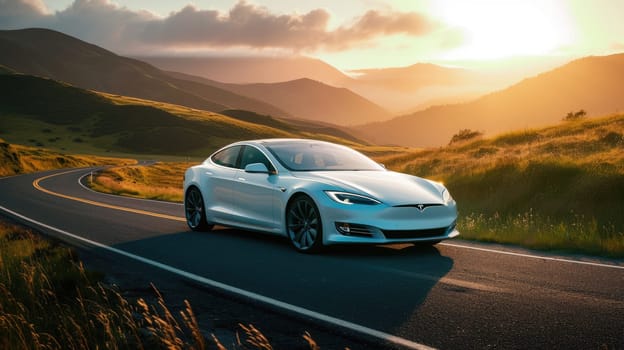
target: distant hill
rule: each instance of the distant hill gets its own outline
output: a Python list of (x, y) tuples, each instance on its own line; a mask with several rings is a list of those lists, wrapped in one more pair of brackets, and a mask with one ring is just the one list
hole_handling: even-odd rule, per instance
[(219, 147), (236, 140), (278, 137), (311, 137), (353, 144), (353, 142), (336, 136), (306, 131), (269, 117), (257, 118), (249, 114), (241, 120), (223, 115), (182, 106), (84, 90), (52, 79), (20, 74), (0, 74), (0, 137), (12, 143), (65, 150), (80, 153), (102, 154), (106, 152), (185, 156), (205, 156)]
[(508, 78), (495, 74), (471, 70), (425, 63), (418, 63), (404, 67), (395, 67), (372, 69), (362, 69), (350, 71), (355, 77), (345, 87), (397, 114), (418, 111), (440, 103), (454, 103), (467, 101), (507, 85)]
[(313, 120), (340, 125), (353, 125), (367, 122), (383, 120), (390, 118), (391, 114), (379, 106), (345, 88), (338, 88), (310, 79), (305, 78), (286, 82), (268, 84), (222, 85), (220, 86), (242, 95), (262, 100), (277, 106), (295, 116), (305, 119)]
[(263, 83), (274, 83), (307, 78), (336, 86), (344, 86), (351, 78), (332, 66), (318, 59), (302, 56), (268, 57), (198, 57), (137, 56), (136, 58), (154, 65), (164, 70), (177, 72), (202, 77), (220, 82), (238, 84)]
[(471, 129), (491, 134), (518, 129), (542, 126), (558, 122), (569, 112), (583, 109), (590, 115), (602, 115), (616, 112), (624, 108), (624, 92), (621, 88), (621, 83), (624, 79), (624, 54), (584, 58), (572, 62), (558, 68), (525, 80), (504, 90), (489, 94), (468, 103), (432, 107), (416, 113), (396, 118), (385, 122), (368, 124), (354, 128), (360, 136), (374, 143), (413, 146), (436, 146), (447, 144), (453, 135), (461, 129)]
[(357, 75), (357, 82), (361, 84), (371, 84), (387, 86), (390, 89), (398, 91), (414, 92), (420, 89), (430, 86), (445, 86), (457, 84), (464, 84), (468, 81), (476, 78), (477, 74), (471, 71), (464, 69), (444, 67), (438, 65), (421, 63), (403, 67), (398, 67), (374, 69), (363, 69), (351, 71)]
[(136, 58), (152, 64), (164, 70), (203, 78), (208, 80), (232, 84), (281, 83), (305, 78), (336, 87), (346, 88), (389, 111), (395, 115), (422, 109), (441, 101), (448, 102), (465, 101), (518, 81), (498, 73), (476, 71), (425, 63), (419, 63), (404, 67), (397, 67), (374, 69), (362, 69), (347, 71), (348, 75), (321, 60), (302, 56), (238, 57), (187, 57), (181, 56), (167, 57), (137, 56)]
[(387, 119), (392, 116), (389, 112), (377, 105), (345, 88), (337, 88), (320, 82), (305, 78), (292, 81), (277, 83), (235, 84), (228, 84), (175, 72), (170, 72), (171, 75), (178, 78), (200, 82), (206, 85), (212, 85), (254, 99), (265, 101), (287, 112), (298, 119), (303, 119), (345, 126)]
[(366, 142), (351, 135), (346, 128), (341, 127), (334, 124), (329, 124), (316, 121), (297, 119), (276, 118), (269, 116), (256, 114), (258, 113), (242, 110), (226, 110), (219, 113), (239, 120), (257, 124), (264, 125), (291, 132), (296, 132), (300, 133), (304, 136), (308, 134), (311, 135), (324, 135), (354, 142), (360, 144), (366, 144)]
[(18, 72), (51, 78), (69, 83), (78, 87), (122, 95), (148, 99), (189, 106), (210, 111), (218, 111), (235, 108), (251, 110), (260, 113), (278, 116), (289, 116), (286, 112), (266, 103), (248, 98), (219, 88), (174, 78), (147, 63), (117, 55), (100, 47), (82, 41), (59, 32), (45, 29), (16, 30), (0, 31), (0, 64)]

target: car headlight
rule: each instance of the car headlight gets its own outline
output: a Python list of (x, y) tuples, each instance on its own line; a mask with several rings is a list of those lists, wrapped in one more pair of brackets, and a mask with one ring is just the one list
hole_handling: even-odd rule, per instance
[(449, 191), (445, 188), (444, 187), (442, 194), (444, 203), (448, 203), (453, 200), (453, 199)]
[(325, 191), (326, 194), (333, 200), (340, 203), (350, 205), (356, 204), (367, 205), (374, 205), (381, 204), (381, 202), (373, 198), (361, 195), (350, 193), (334, 191)]

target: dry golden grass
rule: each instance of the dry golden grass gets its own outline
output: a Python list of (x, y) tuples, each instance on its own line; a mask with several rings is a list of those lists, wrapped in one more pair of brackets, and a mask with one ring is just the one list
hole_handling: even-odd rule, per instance
[(417, 174), (442, 180), (480, 173), (504, 164), (520, 164), (525, 166), (532, 162), (545, 162), (572, 163), (578, 166), (599, 167), (607, 168), (620, 173), (624, 172), (624, 116), (615, 115), (608, 117), (569, 122), (543, 129), (531, 129), (508, 133), (491, 138), (455, 143), (449, 146), (390, 156), (384, 160), (388, 166), (396, 170)]
[[(0, 220), (0, 348), (45, 350), (68, 349), (188, 349), (200, 350), (216, 348), (222, 350), (227, 349), (213, 333), (207, 340), (200, 326), (189, 302), (185, 300), (183, 309), (175, 312), (168, 307), (162, 294), (152, 285), (154, 295), (150, 298), (139, 298), (135, 301), (126, 300), (118, 290), (100, 282), (99, 275), (85, 269), (72, 250), (44, 240), (29, 230)], [(265, 350), (273, 349), (266, 336), (252, 325), (240, 325), (236, 331), (237, 341), (232, 345), (232, 349), (251, 349)], [(307, 343), (311, 349), (319, 349), (313, 339), (305, 331), (301, 345)]]
[(174, 163), (158, 163), (148, 166), (137, 166), (115, 167), (109, 168), (95, 174), (91, 187), (95, 190), (107, 193), (143, 198), (176, 202), (181, 202), (183, 198), (182, 189), (184, 171), (189, 167), (198, 163), (182, 162), (176, 162)]
[(18, 145), (9, 144), (0, 139), (0, 176), (7, 176), (32, 172), (71, 167), (81, 167), (99, 165), (125, 165), (137, 163), (134, 160), (126, 159), (85, 155), (69, 155), (44, 149)]
[(449, 146), (389, 157), (385, 162), (390, 168), (444, 182), (457, 200), (460, 211), (458, 223), (463, 238), (514, 244), (540, 249), (556, 249), (617, 257), (624, 257), (624, 219), (621, 214), (624, 210), (624, 144), (624, 115), (614, 115), (607, 117), (567, 122), (549, 128), (523, 130), (493, 137), (454, 143)]

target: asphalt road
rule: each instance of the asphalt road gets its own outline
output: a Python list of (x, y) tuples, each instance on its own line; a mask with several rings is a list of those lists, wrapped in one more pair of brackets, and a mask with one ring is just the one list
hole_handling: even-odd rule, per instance
[(390, 344), (416, 348), (431, 347), (445, 349), (535, 349), (539, 348), (592, 349), (624, 349), (624, 261), (600, 260), (585, 257), (552, 255), (499, 246), (450, 241), (426, 249), (405, 245), (333, 248), (319, 255), (306, 255), (295, 252), (284, 238), (226, 228), (204, 233), (190, 232), (183, 219), (183, 205), (125, 198), (95, 193), (79, 185), (79, 178), (91, 170), (64, 170), (10, 177), (0, 179), (0, 211), (46, 233), (78, 245), (89, 246), (113, 255), (120, 254), (144, 264), (174, 273), (205, 287), (202, 293), (218, 290), (251, 299), (279, 312), (284, 311), (332, 328), (345, 328), (355, 336), (383, 339)]

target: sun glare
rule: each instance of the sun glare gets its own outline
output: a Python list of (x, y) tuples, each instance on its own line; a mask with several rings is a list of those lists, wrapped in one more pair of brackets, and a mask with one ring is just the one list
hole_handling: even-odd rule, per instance
[(480, 0), (478, 1), (436, 1), (433, 5), (444, 21), (459, 28), (464, 33), (464, 45), (450, 52), (447, 58), (452, 59), (492, 59), (520, 55), (545, 55), (553, 53), (571, 42), (573, 36), (567, 8), (562, 4), (556, 1), (504, 0)]

